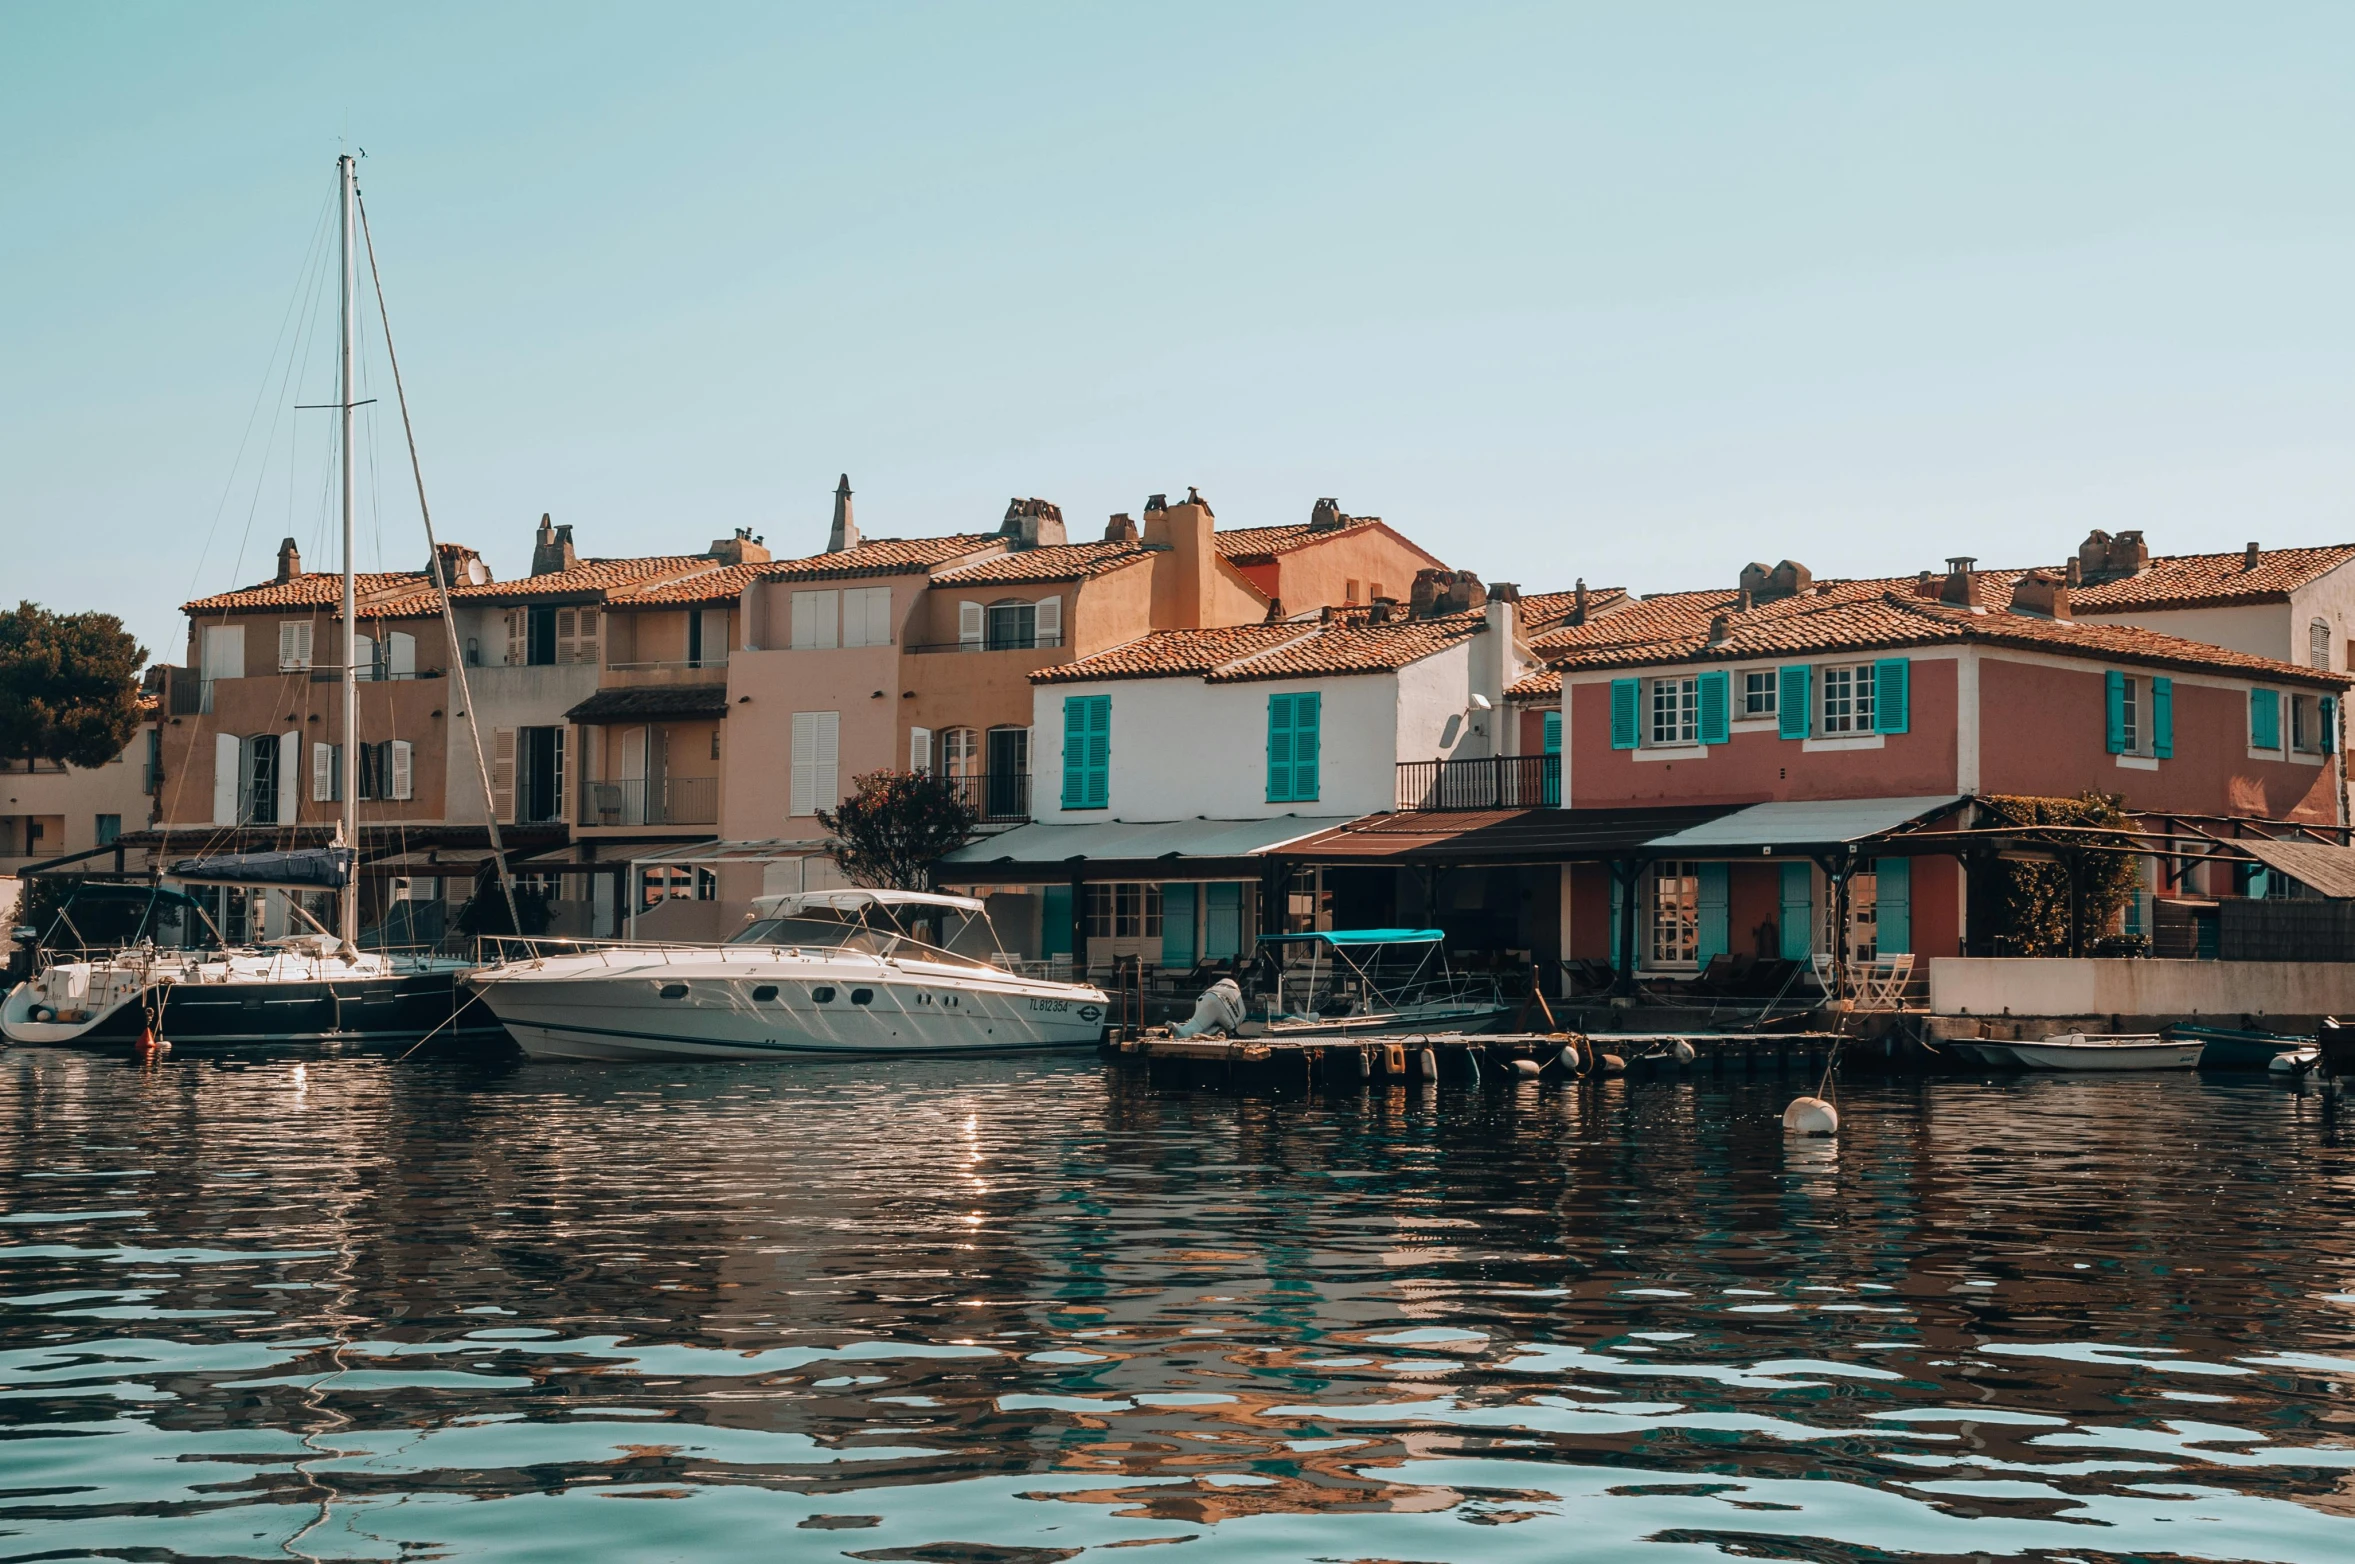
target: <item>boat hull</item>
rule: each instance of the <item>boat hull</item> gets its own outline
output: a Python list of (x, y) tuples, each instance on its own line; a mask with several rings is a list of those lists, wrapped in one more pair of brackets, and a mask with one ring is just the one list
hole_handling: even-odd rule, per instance
[(2201, 1044), (2198, 1066), (2202, 1071), (2268, 1071), (2277, 1056), (2314, 1048), (2314, 1038), (2232, 1029), (2186, 1026), (2170, 1028), (2170, 1039)]
[(722, 947), (699, 953), (621, 951), (488, 968), (469, 980), (526, 1054), (533, 1059), (597, 1061), (679, 1060), (813, 1062), (851, 1058), (1080, 1052), (1098, 1047), (1105, 1033), (1107, 998), (1091, 986), (1041, 983), (1009, 974), (976, 979), (969, 970), (867, 958), (816, 957)]
[(459, 968), (346, 979), (308, 977), (228, 984), (154, 982), (83, 1023), (32, 1020), (30, 985), (20, 985), (0, 1011), (0, 1031), (11, 1044), (127, 1051), (138, 1045), (153, 1020), (155, 1035), (181, 1052), (295, 1048), (319, 1052), (356, 1051), (408, 1045), (430, 1034), (453, 1043), (502, 1043), (506, 1030), (480, 1006), (460, 1014), (469, 996), (458, 987)]
[(1314, 1018), (1277, 1019), (1258, 1034), (1270, 1039), (1293, 1040), (1343, 1040), (1362, 1037), (1389, 1037), (1436, 1033), (1482, 1033), (1497, 1029), (1513, 1015), (1514, 1007), (1476, 1006), (1392, 1014)]
[(2173, 1070), (2195, 1068), (2204, 1045), (2196, 1041), (2173, 1041), (2156, 1038), (2111, 1039), (2095, 1038), (2053, 1039), (2036, 1042), (2013, 1042), (1996, 1045), (2031, 1070), (2062, 1072)]

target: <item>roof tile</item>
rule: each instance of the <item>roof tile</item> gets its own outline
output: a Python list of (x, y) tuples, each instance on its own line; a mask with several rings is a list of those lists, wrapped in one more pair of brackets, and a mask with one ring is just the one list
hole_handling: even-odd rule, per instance
[(869, 539), (850, 549), (770, 563), (760, 571), (760, 579), (771, 581), (813, 581), (928, 572), (950, 562), (987, 550), (1003, 542), (998, 533), (985, 533), (910, 539)]
[(1078, 581), (1106, 574), (1149, 559), (1158, 551), (1140, 544), (1117, 541), (1099, 541), (1047, 546), (1010, 553), (936, 573), (935, 585), (1048, 583)]
[(2072, 613), (2099, 614), (2275, 601), (2355, 558), (2355, 543), (2259, 551), (2257, 567), (2250, 569), (2241, 552), (2154, 557), (2137, 575), (2069, 589)]
[(1199, 677), (1212, 684), (1386, 672), (1425, 658), (1483, 631), (1486, 618), (1476, 613), (1374, 625), (1362, 609), (1352, 612), (1338, 609), (1332, 619), (1307, 619), (1228, 627), (1155, 632), (1092, 656), (1040, 670), (1031, 676), (1034, 683), (1047, 684), (1138, 678)]

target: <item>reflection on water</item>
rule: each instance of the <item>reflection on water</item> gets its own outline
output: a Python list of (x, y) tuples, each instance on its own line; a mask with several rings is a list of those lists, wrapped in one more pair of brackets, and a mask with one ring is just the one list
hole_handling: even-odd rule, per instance
[(1202, 1559), (1499, 1560), (1668, 1556), (2346, 1560), (2355, 1548), (2355, 1160), (2316, 1098), (2174, 1077), (1851, 1089), (1838, 1144), (1785, 1144), (1782, 1085), (1639, 1083), (1249, 1100), (1152, 1092), (1089, 1067), (982, 1064), (786, 1069), (173, 1062), (151, 1069), (23, 1049), (0, 1058), (0, 1558), (735, 1557), (1038, 1563), (1121, 1544)]

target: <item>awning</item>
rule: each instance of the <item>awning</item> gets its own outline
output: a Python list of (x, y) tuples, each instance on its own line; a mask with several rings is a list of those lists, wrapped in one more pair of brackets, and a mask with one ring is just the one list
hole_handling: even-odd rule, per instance
[(1656, 838), (1646, 844), (1646, 857), (1707, 857), (1748, 852), (1806, 852), (1849, 845), (1952, 810), (1967, 800), (1957, 794), (1920, 797), (1770, 802), (1749, 806)]
[(1281, 856), (1313, 862), (1343, 864), (1379, 861), (1401, 864), (1466, 865), (1552, 864), (1633, 858), (1650, 840), (1735, 812), (1739, 805), (1572, 809), (1552, 808), (1454, 813), (1409, 811), (1367, 816), (1284, 848)]
[(1346, 823), (1348, 817), (1287, 815), (1249, 820), (1096, 821), (1079, 824), (1030, 823), (965, 845), (937, 861), (935, 881), (962, 884), (1066, 881), (1076, 875), (1097, 880), (1121, 878), (1176, 880), (1256, 877), (1270, 852)]
[(2246, 851), (2252, 858), (2304, 884), (2328, 899), (2355, 899), (2355, 849), (2307, 841), (2240, 838), (2230, 844)]
[(725, 717), (728, 707), (727, 690), (722, 684), (670, 686), (658, 685), (602, 689), (563, 714), (572, 722), (608, 722), (633, 720)]

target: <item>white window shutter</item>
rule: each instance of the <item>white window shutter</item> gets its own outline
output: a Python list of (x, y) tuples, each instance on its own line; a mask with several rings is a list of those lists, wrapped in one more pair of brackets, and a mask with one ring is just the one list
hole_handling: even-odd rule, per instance
[(213, 825), (232, 826), (237, 824), (237, 805), (239, 796), (241, 743), (236, 734), (216, 733), (214, 763)]
[(800, 817), (811, 816), (815, 808), (814, 764), (816, 743), (816, 724), (820, 713), (796, 712), (791, 717), (791, 748), (789, 772), (789, 816)]
[(376, 679), (379, 671), (376, 665), (375, 641), (365, 634), (354, 637), (352, 655), (358, 678), (364, 681)]
[(557, 659), (558, 663), (571, 663), (577, 660), (578, 612), (571, 608), (559, 608), (556, 613)]
[(575, 650), (575, 662), (595, 665), (600, 661), (599, 640), (601, 624), (600, 610), (595, 607), (583, 607), (579, 612)]
[(245, 629), (242, 625), (208, 626), (204, 632), (202, 648), (202, 677), (206, 680), (243, 678)]
[(520, 608), (506, 610), (505, 618), (506, 638), (505, 666), (521, 666), (527, 661), (528, 653), (527, 641), (528, 611)]
[(926, 728), (915, 727), (910, 730), (909, 770), (914, 773), (927, 774), (932, 771), (932, 731)]
[(729, 612), (724, 609), (702, 609), (702, 637), (701, 660), (705, 667), (725, 665), (730, 650), (728, 635)]
[(817, 649), (830, 649), (840, 645), (838, 623), (841, 593), (830, 590), (814, 594), (816, 618), (816, 638), (814, 644)]
[(813, 765), (813, 784), (817, 792), (819, 807), (837, 806), (841, 801), (838, 758), (839, 712), (829, 711), (815, 714), (818, 718), (816, 752)]
[(414, 678), (416, 671), (416, 638), (411, 634), (395, 631), (388, 635), (388, 675), (394, 678)]
[(1036, 606), (1035, 631), (1036, 643), (1041, 646), (1060, 645), (1062, 632), (1061, 613), (1062, 605), (1059, 597), (1049, 597), (1039, 601)]
[(494, 753), (492, 767), (492, 803), (495, 817), (502, 822), (511, 821), (514, 816), (516, 753), (516, 730), (512, 728), (497, 728), (494, 735)]
[(311, 797), (314, 802), (337, 802), (334, 788), (336, 751), (334, 746), (326, 743), (313, 743), (311, 750)]
[(308, 659), (307, 637), (308, 621), (282, 621), (279, 626), (278, 667), (282, 670), (298, 669), (307, 665)]
[(391, 797), (397, 800), (413, 799), (413, 745), (408, 741), (393, 740), (391, 744)]
[(958, 638), (961, 645), (979, 645), (984, 639), (984, 607), (980, 602), (967, 600), (958, 603)]
[(293, 826), (298, 820), (301, 735), (298, 731), (287, 731), (277, 737), (276, 824)]

